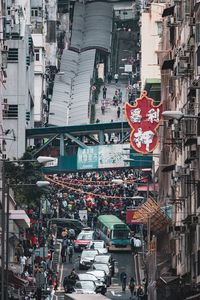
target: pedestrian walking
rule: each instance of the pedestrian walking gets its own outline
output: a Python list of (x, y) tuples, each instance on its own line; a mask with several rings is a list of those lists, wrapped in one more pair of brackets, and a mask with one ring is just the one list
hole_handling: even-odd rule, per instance
[(104, 84), (103, 91), (103, 99), (107, 99), (106, 98), (107, 89), (105, 85)]
[(74, 249), (72, 244), (70, 244), (68, 248), (68, 249), (69, 263), (73, 263), (72, 262), (74, 251)]
[(114, 77), (115, 81), (115, 83), (118, 83), (119, 76), (118, 73), (115, 73)]
[(124, 269), (122, 269), (122, 271), (120, 275), (120, 279), (122, 287), (122, 291), (125, 291), (126, 288), (127, 274), (126, 274)]
[(20, 256), (21, 272), (22, 273), (23, 273), (25, 268), (27, 258), (24, 254), (23, 256)]
[(102, 104), (101, 109), (103, 116), (105, 112), (105, 106), (106, 105)]
[(108, 83), (110, 84), (112, 80), (112, 75), (110, 71), (108, 74)]
[(122, 92), (119, 88), (119, 102), (122, 103)]
[(143, 290), (141, 286), (140, 285), (137, 291), (137, 294), (138, 300), (143, 300), (144, 294)]
[(118, 107), (117, 112), (117, 117), (120, 118), (120, 115), (121, 111), (120, 107)]
[(131, 277), (128, 287), (130, 291), (131, 295), (131, 300), (133, 299), (135, 286), (135, 281), (133, 277)]
[(61, 251), (62, 263), (66, 262), (66, 247), (64, 246), (63, 245)]

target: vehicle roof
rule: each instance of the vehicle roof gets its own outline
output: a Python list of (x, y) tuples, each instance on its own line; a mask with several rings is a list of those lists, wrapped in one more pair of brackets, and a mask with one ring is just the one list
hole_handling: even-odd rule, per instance
[(103, 270), (90, 270), (85, 273), (87, 273), (91, 274), (89, 273), (93, 274), (94, 271), (94, 273), (97, 272), (103, 272), (103, 275), (105, 275), (105, 271)]
[(105, 243), (104, 240), (93, 240), (89, 243)]
[(100, 254), (102, 253), (98, 254), (95, 256), (102, 257), (110, 257), (112, 255), (108, 253), (109, 254)]
[(85, 249), (81, 252), (83, 253), (84, 252), (98, 252), (98, 250), (96, 249)]
[(104, 300), (108, 299), (108, 298), (100, 294), (91, 294), (93, 295), (87, 294), (76, 294), (72, 293), (74, 294), (65, 294), (67, 297), (67, 299), (72, 300), (91, 300), (89, 299), (94, 300)]
[[(78, 276), (82, 275), (81, 276), (87, 275), (91, 275), (95, 277), (97, 280), (97, 278), (94, 274), (88, 273), (77, 273), (77, 277)], [(80, 281), (80, 280), (79, 279), (79, 281)], [(85, 280), (84, 279), (84, 281), (85, 281)], [(88, 281), (88, 280), (87, 279), (87, 281)]]
[(61, 222), (65, 223), (70, 222), (76, 222), (80, 223), (85, 226), (82, 222), (76, 219), (64, 218), (52, 218), (48, 221), (51, 222)]
[(94, 233), (94, 230), (88, 230), (82, 229), (84, 230), (81, 230), (80, 234), (83, 233)]
[(113, 215), (101, 215), (98, 217), (98, 221), (99, 220), (108, 227), (110, 228), (117, 224), (124, 225), (128, 227), (128, 226), (117, 217)]

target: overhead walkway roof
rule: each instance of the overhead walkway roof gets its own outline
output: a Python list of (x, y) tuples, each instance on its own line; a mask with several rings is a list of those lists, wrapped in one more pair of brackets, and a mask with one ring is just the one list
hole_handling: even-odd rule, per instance
[(46, 137), (58, 134), (70, 133), (75, 136), (83, 136), (91, 134), (98, 134), (101, 130), (105, 133), (114, 132), (121, 132), (123, 127), (123, 132), (130, 132), (131, 130), (130, 126), (129, 126), (128, 122), (113, 122), (111, 123), (104, 123), (88, 124), (82, 125), (64, 126), (60, 126), (44, 127), (38, 128), (26, 129), (26, 134), (27, 138)]
[(64, 50), (62, 55), (60, 71), (55, 77), (54, 87), (52, 100), (50, 105), (49, 124), (57, 126), (69, 125), (84, 124), (88, 124), (88, 105), (90, 97), (90, 82), (93, 75), (95, 57), (96, 53), (96, 49), (92, 49), (81, 53), (74, 52), (70, 50)]
[(103, 2), (97, 2), (89, 3), (85, 5), (76, 1), (74, 11), (74, 19), (72, 29), (72, 35), (70, 49), (73, 49), (77, 51), (84, 51), (90, 49), (100, 49), (106, 52), (111, 52), (112, 25), (112, 20), (113, 16), (112, 11), (113, 9), (111, 4)]

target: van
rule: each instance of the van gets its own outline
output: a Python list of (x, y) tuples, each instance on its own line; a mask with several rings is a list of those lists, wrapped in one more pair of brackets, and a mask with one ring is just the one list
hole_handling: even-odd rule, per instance
[(57, 225), (57, 236), (58, 238), (62, 238), (62, 233), (67, 227), (68, 231), (70, 229), (74, 229), (76, 236), (86, 227), (83, 223), (78, 220), (74, 219), (62, 218), (53, 218), (49, 220), (49, 226), (56, 225)]

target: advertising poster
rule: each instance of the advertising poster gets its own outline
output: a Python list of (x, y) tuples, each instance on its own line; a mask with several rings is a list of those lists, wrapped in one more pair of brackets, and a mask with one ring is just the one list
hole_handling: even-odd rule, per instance
[(125, 162), (124, 160), (125, 158), (124, 153), (130, 154), (130, 150), (126, 148), (130, 148), (130, 144), (120, 145), (116, 145), (114, 144), (112, 145), (88, 146), (90, 147), (87, 148), (80, 148), (78, 149), (77, 160), (77, 169), (91, 169), (119, 167), (126, 167), (130, 166), (130, 162)]
[(142, 220), (137, 216), (137, 211), (139, 210), (127, 210), (126, 221), (127, 224), (143, 224)]

